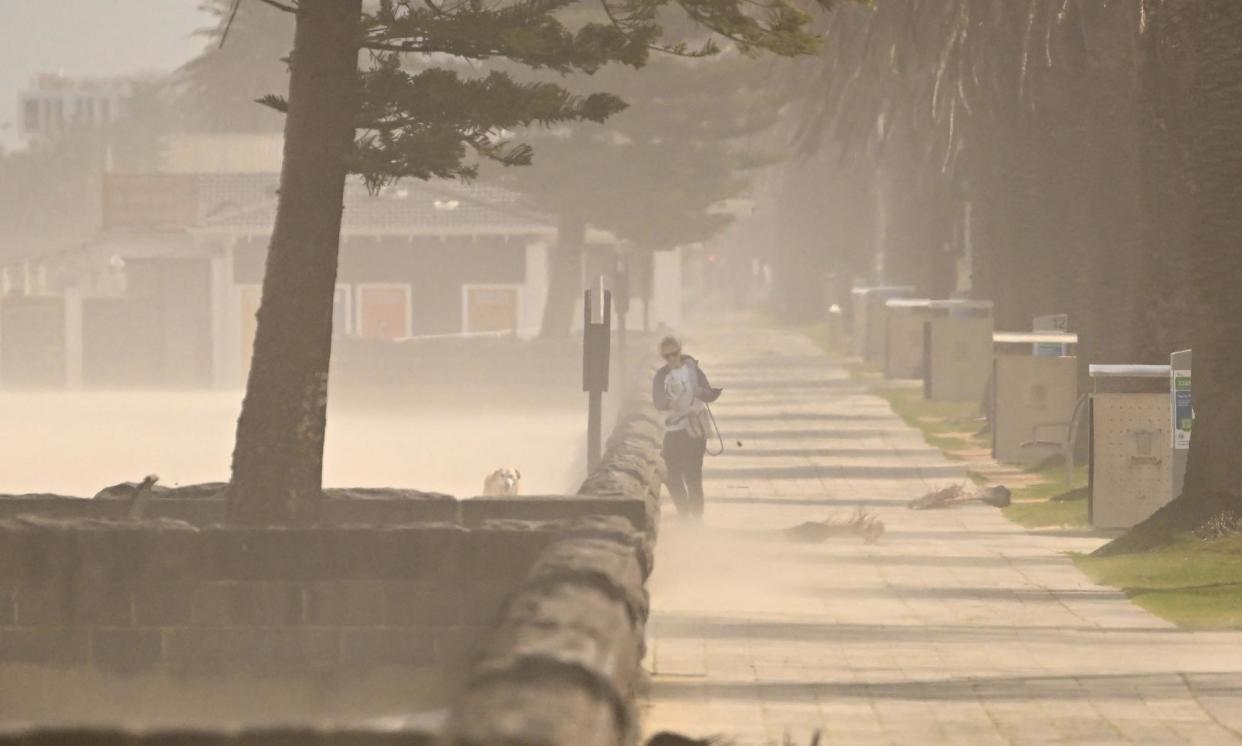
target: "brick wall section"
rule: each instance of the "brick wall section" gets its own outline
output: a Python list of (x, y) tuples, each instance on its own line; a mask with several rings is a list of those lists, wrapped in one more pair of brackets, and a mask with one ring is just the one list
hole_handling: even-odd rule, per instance
[[(520, 585), (548, 545), (594, 523), (498, 521), (471, 528), (439, 524), (386, 527), (337, 527), (306, 529), (197, 528), (165, 519), (133, 524), (80, 520), (23, 519), (0, 522), (0, 661), (90, 667), (118, 674), (156, 668), (188, 673), (248, 670), (329, 670), (357, 665), (462, 665), (484, 628), (493, 623), (504, 598)], [(615, 524), (629, 527), (628, 519), (614, 518)]]

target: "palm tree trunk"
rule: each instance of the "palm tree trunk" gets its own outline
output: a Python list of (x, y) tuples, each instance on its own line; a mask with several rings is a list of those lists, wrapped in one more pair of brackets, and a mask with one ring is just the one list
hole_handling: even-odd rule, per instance
[(1186, 170), (1192, 193), (1188, 224), (1189, 241), (1173, 282), (1185, 282), (1199, 298), (1193, 311), (1194, 387), (1194, 430), (1182, 495), (1143, 523), (1098, 551), (1107, 554), (1147, 549), (1170, 541), (1177, 532), (1194, 529), (1221, 512), (1242, 513), (1242, 400), (1242, 295), (1237, 286), (1242, 273), (1242, 195), (1242, 129), (1236, 125), (1242, 115), (1242, 49), (1236, 42), (1242, 35), (1242, 5), (1234, 0), (1170, 0), (1161, 6), (1163, 32), (1177, 36), (1168, 46), (1180, 59), (1169, 59), (1181, 84), (1170, 91), (1179, 102), (1180, 141), (1187, 143)]
[(1148, 18), (1148, 32), (1142, 35), (1139, 72), (1141, 83), (1139, 113), (1143, 245), (1140, 258), (1143, 276), (1156, 279), (1148, 285), (1156, 291), (1134, 299), (1136, 324), (1145, 331), (1137, 341), (1144, 347), (1141, 359), (1154, 360), (1176, 350), (1191, 348), (1192, 319), (1196, 318), (1197, 292), (1188, 282), (1169, 282), (1168, 278), (1175, 277), (1185, 272), (1186, 248), (1189, 244), (1192, 201), (1186, 161), (1184, 107), (1178, 99), (1183, 83), (1178, 60), (1184, 46), (1173, 41), (1186, 28), (1167, 12), (1174, 6), (1162, 4), (1154, 7)]
[(560, 339), (569, 335), (572, 323), (575, 304), (583, 290), (582, 282), (583, 253), (585, 241), (586, 222), (581, 216), (567, 210), (559, 216), (557, 239), (548, 266), (548, 291), (541, 326), (541, 337), (547, 339)]
[(279, 201), (267, 262), (251, 368), (236, 437), (228, 515), (232, 523), (304, 525), (317, 521), (322, 497), (322, 470), (333, 309), (345, 180), (357, 106), (357, 65), (361, 0), (302, 0), (298, 3)]
[(1242, 508), (1242, 463), (1236, 458), (1242, 446), (1242, 294), (1238, 289), (1242, 271), (1242, 126), (1242, 48), (1242, 5), (1235, 0), (1200, 0), (1194, 26), (1197, 69), (1192, 89), (1191, 146), (1190, 166), (1196, 195), (1192, 224), (1192, 243), (1187, 280), (1204, 301), (1193, 335), (1195, 357), (1194, 374), (1196, 418), (1185, 486), (1191, 500), (1223, 500), (1237, 509)]

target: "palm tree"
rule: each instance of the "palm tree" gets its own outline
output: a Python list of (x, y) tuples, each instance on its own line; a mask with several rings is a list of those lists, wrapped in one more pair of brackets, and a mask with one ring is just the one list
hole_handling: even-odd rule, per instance
[(1242, 326), (1242, 293), (1237, 289), (1242, 270), (1242, 164), (1242, 130), (1236, 125), (1242, 115), (1242, 48), (1236, 43), (1242, 31), (1242, 5), (1232, 0), (1164, 0), (1152, 5), (1167, 78), (1176, 83), (1163, 89), (1177, 115), (1170, 120), (1183, 150), (1174, 153), (1172, 173), (1183, 167), (1191, 196), (1186, 202), (1188, 234), (1181, 255), (1171, 282), (1184, 284), (1200, 297), (1193, 310), (1194, 388), (1194, 431), (1182, 496), (1102, 550), (1106, 553), (1139, 550), (1168, 542), (1177, 532), (1193, 529), (1219, 514), (1242, 515), (1242, 477), (1237, 456), (1242, 447), (1242, 350), (1238, 340)]

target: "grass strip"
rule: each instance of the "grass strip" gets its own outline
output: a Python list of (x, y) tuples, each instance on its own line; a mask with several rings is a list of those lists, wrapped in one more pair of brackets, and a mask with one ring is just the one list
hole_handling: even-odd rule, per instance
[(1033, 472), (1041, 478), (1040, 482), (1012, 490), (1012, 504), (1002, 511), (1007, 518), (1027, 528), (1040, 528), (1061, 527), (1084, 528), (1089, 526), (1087, 496), (1087, 465), (1076, 467), (1068, 489), (1065, 484), (1065, 474), (1063, 465), (1057, 464)]
[[(1242, 628), (1242, 535), (1208, 541), (1185, 535), (1174, 544), (1151, 552), (1102, 558), (1076, 557), (1075, 562), (1094, 582), (1123, 590), (1137, 605), (1166, 620), (1187, 628)], [(1012, 504), (1001, 511), (1009, 519), (1026, 528), (1088, 528), (1088, 465), (1077, 465), (1067, 488), (1063, 463), (1053, 462), (1028, 469), (1039, 481), (1012, 489)], [(869, 382), (876, 394), (886, 399), (904, 422), (920, 430), (929, 444), (942, 450), (948, 458), (962, 458), (961, 452), (990, 447), (986, 434), (968, 434), (979, 427), (970, 405), (923, 401), (919, 390), (893, 387), (873, 372), (862, 371), (860, 377)]]
[(1094, 582), (1122, 589), (1137, 605), (1180, 626), (1195, 628), (1242, 629), (1242, 534), (1207, 541), (1187, 535), (1166, 546), (1146, 552), (1105, 557), (1075, 556), (1075, 562)]
[[(1209, 629), (1242, 629), (1242, 533), (1207, 540), (1185, 534), (1172, 543), (1146, 552), (1103, 557), (1080, 555), (1073, 558), (1077, 566), (1095, 583), (1122, 589), (1138, 606), (1181, 627)], [(867, 384), (873, 393), (885, 399), (903, 421), (921, 431), (925, 440), (951, 459), (965, 459), (967, 453), (991, 447), (972, 404), (923, 401), (921, 389), (885, 381), (876, 365), (846, 364), (852, 377)], [(1027, 528), (1087, 527), (1087, 465), (1076, 466), (1067, 490), (1063, 465), (1053, 463), (1030, 468), (1028, 472), (1040, 478), (1034, 483), (1012, 489), (1012, 504), (1002, 511), (1006, 517)], [(838, 361), (846, 356), (839, 340), (829, 340), (827, 324), (807, 328), (805, 332)], [(991, 483), (985, 475), (971, 470), (970, 479), (980, 486)]]
[[(919, 430), (928, 444), (940, 450), (947, 459), (961, 461), (991, 449), (991, 437), (975, 403), (927, 401), (920, 386), (886, 380), (878, 365), (854, 362), (844, 364), (852, 378), (866, 384), (872, 393), (886, 400), (895, 414), (908, 425)], [(1063, 465), (1053, 464), (1034, 467), (1028, 471), (1039, 476), (1039, 482), (1011, 489), (1014, 503), (1003, 511), (1007, 518), (1027, 528), (1068, 527), (1086, 527), (1088, 523), (1086, 492), (1087, 469), (1084, 465), (1076, 468), (1070, 486), (1066, 487)], [(840, 336), (833, 334), (830, 325), (821, 323), (804, 327), (803, 332), (835, 359), (844, 359), (844, 345)], [(973, 483), (982, 487), (993, 482), (984, 474), (971, 471), (969, 475)]]

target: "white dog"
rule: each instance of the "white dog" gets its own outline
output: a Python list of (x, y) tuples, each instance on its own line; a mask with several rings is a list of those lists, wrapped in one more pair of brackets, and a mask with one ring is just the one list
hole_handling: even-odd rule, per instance
[(483, 488), (483, 496), (494, 497), (516, 496), (519, 491), (521, 472), (513, 466), (504, 466), (492, 472), (486, 477)]

